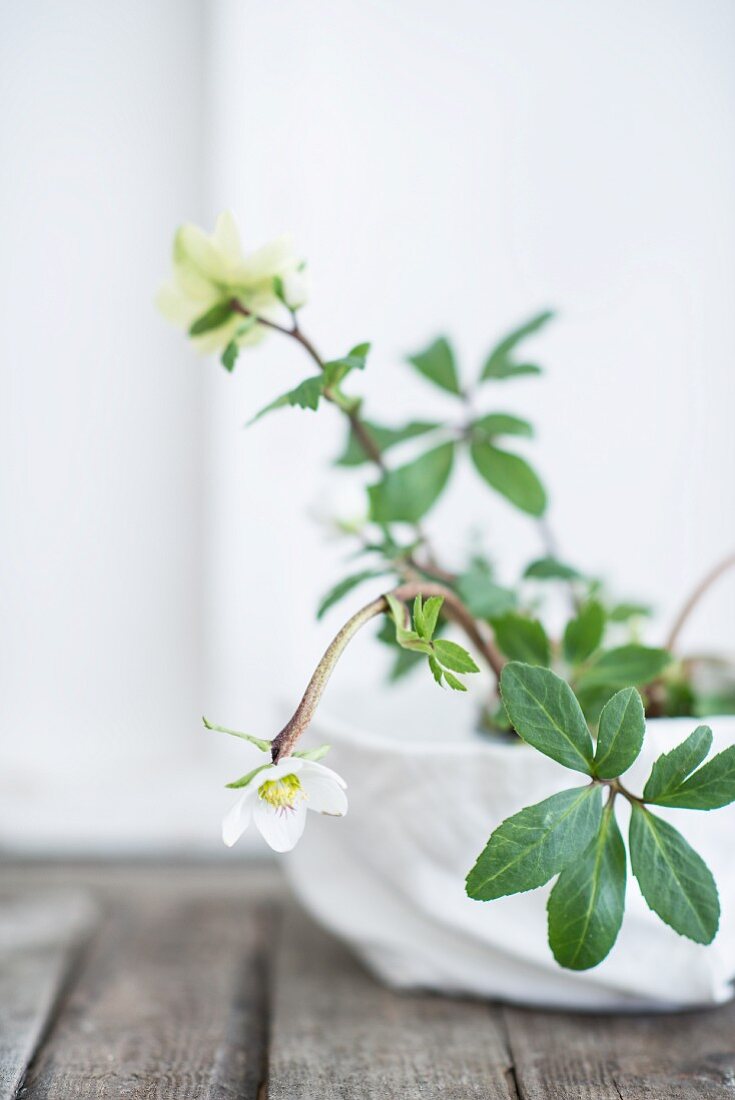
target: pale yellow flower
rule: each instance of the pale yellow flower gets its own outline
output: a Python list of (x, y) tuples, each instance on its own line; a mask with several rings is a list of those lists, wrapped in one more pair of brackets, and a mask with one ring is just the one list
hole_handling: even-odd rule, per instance
[[(301, 263), (294, 254), (290, 238), (283, 235), (248, 256), (243, 254), (236, 222), (230, 211), (218, 216), (213, 234), (209, 235), (191, 223), (180, 227), (174, 238), (172, 279), (160, 289), (156, 302), (161, 312), (175, 324), (188, 330), (193, 322), (215, 306), (235, 298), (252, 313), (270, 320), (277, 320), (284, 312), (276, 287), (294, 289), (287, 299), (292, 308), (299, 308), (306, 299), (306, 284)], [(249, 324), (241, 314), (234, 313), (224, 323), (192, 339), (193, 345), (205, 354), (221, 350), (234, 340), (240, 346), (257, 342), (266, 331), (263, 326)]]

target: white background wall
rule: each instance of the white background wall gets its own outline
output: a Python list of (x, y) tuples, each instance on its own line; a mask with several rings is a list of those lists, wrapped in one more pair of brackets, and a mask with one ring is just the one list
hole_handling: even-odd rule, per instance
[[(340, 617), (315, 627), (312, 611), (341, 553), (304, 514), (324, 498), (329, 481), (323, 465), (342, 442), (339, 420), (288, 411), (244, 433), (250, 413), (305, 372), (297, 350), (276, 341), (242, 359), (234, 377), (195, 359), (178, 334), (165, 328), (149, 304), (165, 268), (171, 231), (182, 218), (210, 221), (222, 206), (234, 207), (248, 245), (290, 229), (312, 268), (316, 291), (304, 323), (330, 355), (368, 338), (375, 348), (365, 380), (370, 410), (388, 418), (437, 412), (443, 405), (401, 362), (401, 356), (444, 329), (454, 336), (467, 371), (475, 370), (492, 340), (539, 307), (554, 305), (561, 317), (533, 347), (548, 375), (502, 389), (502, 406), (536, 421), (540, 439), (528, 448), (552, 489), (551, 521), (567, 558), (608, 576), (622, 595), (651, 598), (662, 613), (650, 637), (658, 638), (684, 594), (705, 568), (735, 545), (732, 418), (735, 266), (734, 8), (728, 0), (578, 0), (440, 4), (307, 0), (264, 5), (236, 0), (115, 4), (1, 3), (2, 154), (0, 303), (3, 393), (0, 468), (6, 535), (2, 547), (0, 835), (11, 845), (215, 844), (224, 781), (241, 771), (239, 747), (200, 733), (199, 713), (270, 736)], [(451, 557), (461, 553), (463, 528), (483, 528), (507, 580), (539, 547), (535, 530), (461, 472), (456, 500), (433, 513), (428, 524)], [(349, 695), (368, 692), (362, 720), (377, 721), (394, 703), (377, 696), (372, 644), (364, 638), (349, 655), (330, 690), (329, 708), (344, 714)], [(702, 606), (687, 641), (731, 648), (735, 582), (731, 579)]]

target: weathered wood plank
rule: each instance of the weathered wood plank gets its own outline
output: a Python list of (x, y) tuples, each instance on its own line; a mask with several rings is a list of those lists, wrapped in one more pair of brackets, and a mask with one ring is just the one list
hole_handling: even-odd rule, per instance
[(255, 1099), (263, 1074), (266, 1014), (265, 1009), (266, 979), (263, 947), (269, 912), (257, 898), (249, 904), (241, 897), (153, 889), (117, 900), (90, 948), (56, 1024), (30, 1070), (22, 1095), (28, 1100), (101, 1098), (201, 1100)]
[(735, 1095), (735, 1007), (729, 1005), (719, 1009), (669, 1016), (582, 1016), (507, 1009), (505, 1015), (518, 1088), (522, 1100), (697, 1100), (731, 1100)]
[(421, 995), (397, 995), (379, 986), (343, 947), (320, 930), (304, 915), (289, 905), (276, 950), (270, 1050), (268, 1100), (418, 1100), (509, 1100), (516, 1095), (499, 1011), (477, 1004)]
[(15, 1096), (48, 1023), (77, 956), (79, 947), (93, 920), (93, 910), (86, 895), (65, 895), (59, 898), (49, 895), (43, 897), (23, 896), (0, 898), (0, 1100), (11, 1100)]

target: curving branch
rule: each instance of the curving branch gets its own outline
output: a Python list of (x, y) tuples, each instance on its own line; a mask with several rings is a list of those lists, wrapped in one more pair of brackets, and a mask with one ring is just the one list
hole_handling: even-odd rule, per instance
[(724, 573), (735, 566), (735, 553), (729, 555), (707, 573), (688, 597), (675, 620), (665, 644), (666, 648), (673, 651), (683, 628), (694, 610), (702, 598), (707, 592)]
[[(311, 722), (330, 677), (348, 644), (364, 625), (374, 618), (390, 611), (386, 596), (381, 595), (363, 607), (347, 621), (332, 641), (319, 662), (293, 715), (271, 743), (272, 761), (277, 762), (292, 752), (299, 738)], [(461, 627), (498, 678), (505, 662), (491, 641), (482, 635), (475, 620), (459, 598), (449, 589), (440, 584), (412, 582), (396, 588), (391, 594), (401, 601), (410, 601), (419, 595), (426, 597), (439, 596), (444, 599), (443, 613)]]

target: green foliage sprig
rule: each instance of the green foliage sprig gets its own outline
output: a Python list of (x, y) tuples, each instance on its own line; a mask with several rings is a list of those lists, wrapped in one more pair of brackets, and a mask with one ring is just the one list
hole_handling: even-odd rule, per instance
[[(709, 662), (710, 682), (703, 687), (700, 660), (678, 658), (674, 651), (684, 624), (704, 592), (735, 560), (733, 554), (708, 574), (685, 604), (663, 646), (644, 644), (640, 629), (651, 610), (643, 603), (614, 599), (598, 578), (559, 557), (547, 520), (548, 490), (524, 450), (535, 435), (533, 425), (497, 399), (513, 379), (539, 377), (542, 369), (525, 355), (526, 341), (539, 336), (554, 316), (546, 309), (520, 324), (491, 348), (471, 382), (460, 368), (451, 340), (442, 334), (406, 360), (419, 380), (447, 396), (447, 415), (393, 424), (365, 413), (363, 398), (351, 390), (357, 378), (365, 377), (371, 345), (363, 341), (336, 358), (324, 358), (301, 328), (300, 313), (308, 297), (308, 274), (285, 237), (246, 257), (232, 216), (224, 213), (210, 236), (191, 224), (177, 231), (173, 254), (173, 278), (159, 295), (159, 305), (202, 352), (217, 352), (227, 373), (236, 370), (242, 351), (272, 332), (289, 339), (307, 355), (311, 372), (250, 417), (251, 424), (281, 409), (299, 409), (321, 416), (326, 406), (343, 416), (348, 434), (334, 464), (341, 471), (370, 466), (375, 474), (366, 491), (366, 518), (339, 524), (361, 565), (335, 581), (318, 606), (320, 618), (364, 584), (382, 578), (386, 591), (356, 611), (339, 630), (321, 658), (292, 717), (272, 740), (205, 723), (245, 740), (272, 758), (228, 785), (289, 808), (300, 786), (285, 762), (294, 757), (316, 768), (324, 747), (308, 753), (295, 749), (347, 644), (371, 620), (381, 618), (380, 639), (393, 650), (392, 681), (425, 663), (437, 685), (465, 692), (465, 677), (480, 671), (470, 652), (443, 632), (456, 626), (499, 684), (484, 714), (485, 729), (509, 733), (588, 780), (509, 817), (494, 831), (466, 881), (470, 897), (485, 901), (540, 887), (557, 877), (548, 901), (549, 941), (558, 963), (575, 970), (597, 965), (613, 947), (623, 918), (628, 857), (615, 812), (622, 799), (630, 803), (630, 866), (650, 907), (676, 931), (700, 943), (710, 943), (717, 930), (720, 906), (711, 873), (683, 837), (651, 807), (711, 810), (735, 800), (735, 746), (704, 763), (713, 739), (705, 725), (655, 762), (641, 796), (633, 795), (620, 780), (642, 750), (646, 716), (735, 711), (735, 678), (717, 662)], [(539, 533), (540, 553), (511, 581), (499, 579), (490, 556), (476, 547), (458, 569), (443, 566), (423, 522), (453, 484), (454, 470), (467, 461), (497, 502), (527, 515)], [(556, 636), (546, 625), (547, 592), (563, 592), (569, 612)], [(246, 826), (227, 826), (227, 844)]]
[(651, 806), (671, 806), (700, 810), (713, 810), (735, 801), (735, 745), (701, 765), (712, 745), (711, 729), (701, 725), (682, 743), (655, 761), (641, 797), (632, 794), (620, 781), (641, 752), (645, 731), (644, 707), (639, 693), (632, 687), (621, 689), (603, 706), (595, 746), (578, 700), (567, 683), (549, 670), (514, 661), (504, 667), (501, 677), (502, 700), (515, 729), (525, 743), (567, 768), (587, 775), (591, 782), (562, 791), (511, 816), (495, 829), (466, 879), (468, 896), (482, 902), (538, 888), (558, 876), (548, 899), (548, 939), (555, 958), (564, 967), (581, 971), (598, 965), (612, 949), (623, 921), (627, 867), (626, 850), (615, 813), (616, 800), (623, 798), (630, 804), (629, 848), (631, 868), (647, 904), (670, 928), (700, 944), (711, 943), (718, 929), (720, 908), (714, 878), (704, 862), (675, 828), (652, 811)]

